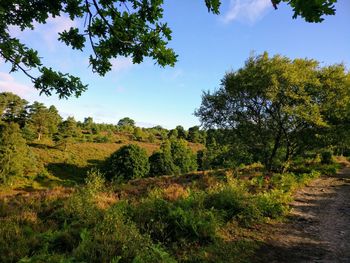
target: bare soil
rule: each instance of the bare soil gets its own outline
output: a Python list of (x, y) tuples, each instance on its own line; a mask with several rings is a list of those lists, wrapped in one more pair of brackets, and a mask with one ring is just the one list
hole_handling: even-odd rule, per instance
[(346, 162), (346, 166), (333, 176), (322, 177), (314, 181), (304, 188), (296, 192), (292, 205), (292, 210), (287, 222), (267, 226), (266, 233), (268, 237), (264, 240), (264, 244), (258, 252), (253, 262), (325, 262), (350, 262), (350, 165)]

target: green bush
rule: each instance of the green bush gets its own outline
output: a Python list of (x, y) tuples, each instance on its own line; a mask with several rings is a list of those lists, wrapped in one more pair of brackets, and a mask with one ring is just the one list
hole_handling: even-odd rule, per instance
[(210, 193), (207, 195), (204, 201), (204, 204), (207, 209), (215, 209), (220, 211), (223, 215), (226, 221), (227, 221), (235, 217), (245, 209), (245, 203), (244, 201), (245, 197), (245, 193), (235, 188), (229, 186), (225, 186), (220, 189)]
[(145, 150), (139, 146), (134, 144), (130, 144), (120, 148), (109, 157), (104, 168), (106, 171), (106, 176), (108, 179), (127, 180), (146, 177), (149, 173), (150, 167), (147, 154)]
[(161, 175), (168, 175), (177, 174), (179, 169), (173, 163), (171, 155), (163, 152), (155, 152), (149, 157), (150, 169), (150, 175), (154, 176)]
[(254, 200), (257, 208), (263, 217), (274, 218), (272, 219), (278, 218), (284, 215), (288, 212), (288, 204), (291, 200), (291, 198), (289, 194), (284, 192), (283, 190), (270, 190), (272, 191), (260, 193), (256, 195)]
[(7, 124), (0, 124), (0, 184), (4, 184), (11, 185), (15, 183), (17, 178), (23, 180), (22, 176), (27, 176), (36, 172), (38, 168), (36, 160), (34, 156), (27, 145), (25, 140), (22, 136), (19, 125), (16, 123), (9, 123)]
[(181, 139), (179, 140), (172, 140), (171, 143), (171, 153), (174, 164), (179, 168), (181, 174), (182, 173), (186, 173), (197, 170), (197, 163), (196, 156), (189, 147), (187, 142), (185, 140)]
[(188, 208), (180, 202), (173, 203), (161, 198), (148, 198), (138, 205), (133, 210), (133, 219), (138, 225), (142, 232), (149, 234), (154, 241), (166, 244), (183, 241), (190, 242), (204, 242), (213, 241), (216, 237), (216, 231), (220, 225), (220, 221), (214, 211), (208, 210), (201, 207)]
[(329, 150), (325, 150), (321, 152), (321, 163), (324, 164), (332, 164), (333, 162), (332, 155), (333, 157), (333, 151), (328, 149)]
[(134, 223), (127, 218), (127, 205), (124, 203), (120, 203), (108, 210), (105, 214), (103, 219), (91, 230), (85, 229), (81, 232), (81, 242), (75, 251), (75, 258), (81, 261), (88, 262), (161, 262), (174, 262), (165, 250), (159, 246), (154, 245), (149, 237), (141, 234)]

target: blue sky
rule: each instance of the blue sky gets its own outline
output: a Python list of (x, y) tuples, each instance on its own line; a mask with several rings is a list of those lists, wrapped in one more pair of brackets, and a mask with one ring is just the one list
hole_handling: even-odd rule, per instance
[(251, 53), (260, 54), (266, 50), (270, 55), (279, 54), (294, 58), (314, 58), (326, 65), (342, 62), (350, 69), (350, 0), (340, 0), (336, 5), (337, 12), (335, 16), (327, 16), (324, 22), (317, 24), (306, 23), (301, 19), (292, 19), (292, 10), (284, 4), (275, 12), (269, 0), (223, 0), (220, 15), (208, 14), (203, 0), (165, 0), (164, 11), (164, 19), (173, 31), (173, 39), (170, 43), (180, 57), (175, 67), (159, 67), (149, 58), (139, 65), (132, 65), (130, 58), (119, 58), (113, 61), (113, 70), (104, 77), (93, 74), (88, 66), (88, 54), (71, 50), (63, 44), (56, 41), (58, 32), (77, 24), (65, 17), (50, 19), (46, 25), (38, 25), (34, 31), (22, 32), (13, 27), (12, 32), (26, 43), (38, 49), (44, 63), (60, 70), (79, 76), (90, 88), (80, 97), (61, 101), (55, 96), (50, 97), (38, 96), (38, 92), (32, 88), (29, 80), (22, 73), (8, 74), (10, 67), (0, 60), (0, 91), (11, 91), (32, 102), (36, 100), (57, 107), (63, 117), (73, 116), (79, 121), (91, 115), (96, 122), (117, 123), (119, 119), (127, 116), (133, 119), (141, 126), (161, 125), (167, 128), (172, 128), (180, 124), (187, 128), (199, 124), (198, 120), (193, 114), (194, 110), (200, 106), (202, 90), (213, 90), (218, 87), (225, 72), (240, 68)]

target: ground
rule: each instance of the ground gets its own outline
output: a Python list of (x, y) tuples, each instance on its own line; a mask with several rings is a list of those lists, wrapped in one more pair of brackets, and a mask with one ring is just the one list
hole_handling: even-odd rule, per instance
[(265, 229), (267, 236), (265, 243), (258, 252), (255, 258), (254, 262), (321, 262), (325, 263), (344, 262), (350, 262), (350, 166), (348, 162), (343, 169), (333, 176), (322, 177), (314, 181), (306, 187), (296, 192), (293, 203), (291, 204), (292, 210), (286, 222), (268, 225)]

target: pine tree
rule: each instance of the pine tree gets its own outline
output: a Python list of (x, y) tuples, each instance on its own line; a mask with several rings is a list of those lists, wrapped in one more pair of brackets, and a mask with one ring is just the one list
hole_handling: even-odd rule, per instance
[(33, 161), (31, 157), (30, 151), (22, 135), (18, 124), (11, 122), (12, 123), (4, 124), (0, 125), (0, 183), (9, 184), (14, 177), (19, 177), (25, 175), (33, 166)]

